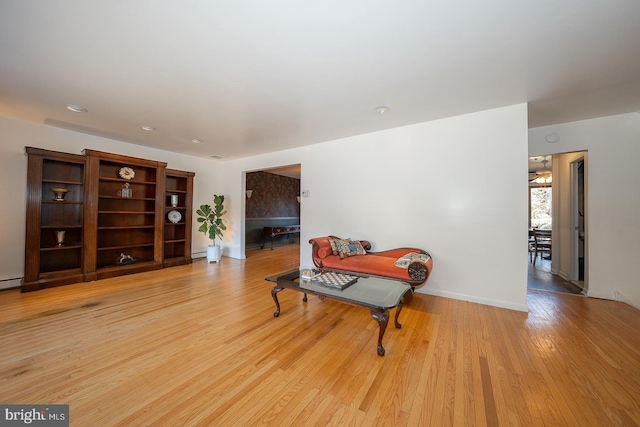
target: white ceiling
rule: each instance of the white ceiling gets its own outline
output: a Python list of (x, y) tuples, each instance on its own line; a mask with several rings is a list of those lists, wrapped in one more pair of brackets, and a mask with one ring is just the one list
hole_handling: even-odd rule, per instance
[[(528, 102), (530, 127), (640, 110), (640, 2), (635, 0), (510, 0), (298, 1), (114, 0), (97, 2), (77, 0), (0, 0), (0, 114), (139, 144), (204, 157), (215, 155), (228, 159), (248, 156), (481, 110)], [(70, 103), (84, 106), (89, 113), (72, 113), (64, 107)], [(392, 108), (388, 114), (374, 115), (373, 108), (384, 105)], [(152, 125), (156, 131), (144, 132), (139, 125)]]

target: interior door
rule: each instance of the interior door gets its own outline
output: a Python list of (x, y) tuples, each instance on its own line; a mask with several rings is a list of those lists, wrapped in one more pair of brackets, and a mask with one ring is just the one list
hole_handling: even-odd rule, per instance
[[(569, 279), (576, 282), (584, 282), (586, 265), (586, 249), (585, 206), (585, 168), (584, 159), (583, 157), (571, 162), (571, 210), (572, 214), (571, 237), (571, 267)], [(584, 283), (582, 288), (587, 289)]]

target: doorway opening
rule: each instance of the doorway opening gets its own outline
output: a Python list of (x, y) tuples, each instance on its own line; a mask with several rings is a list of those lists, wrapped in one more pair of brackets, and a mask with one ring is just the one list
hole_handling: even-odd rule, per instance
[[(578, 277), (584, 277), (586, 262), (586, 205), (585, 201), (587, 192), (586, 181), (586, 152), (578, 152), (538, 156), (529, 158), (529, 248), (528, 289), (534, 289), (585, 295), (586, 281), (580, 281)], [(551, 230), (551, 241), (547, 252), (533, 252), (533, 237), (536, 230)]]
[[(243, 195), (244, 203), (243, 216), (244, 228), (242, 237), (245, 256), (250, 257), (250, 251), (259, 250), (271, 250), (273, 241), (274, 251), (286, 244), (299, 243), (300, 233), (286, 233), (273, 235), (265, 235), (266, 229), (272, 229), (296, 225), (300, 225), (300, 192), (301, 164), (296, 164), (274, 168), (254, 170), (244, 172), (244, 182)], [(299, 264), (299, 249), (296, 253)], [(286, 254), (291, 254), (290, 249)]]

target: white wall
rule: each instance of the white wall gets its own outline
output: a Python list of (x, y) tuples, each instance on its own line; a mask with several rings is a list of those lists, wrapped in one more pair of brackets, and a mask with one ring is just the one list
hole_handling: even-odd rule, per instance
[[(24, 150), (25, 146), (30, 146), (69, 153), (79, 154), (86, 148), (160, 161), (167, 162), (169, 168), (191, 171), (196, 173), (194, 184), (194, 205), (212, 202), (212, 195), (220, 190), (221, 175), (219, 161), (203, 159), (126, 143), (118, 141), (0, 116), (0, 192), (0, 234), (2, 245), (0, 252), (0, 288), (18, 286), (23, 275), (24, 265), (27, 159)], [(194, 229), (192, 249), (195, 257), (205, 251), (210, 241), (201, 233), (197, 233), (197, 227), (194, 219)]]
[[(171, 168), (195, 171), (194, 205), (210, 202), (212, 193), (226, 194), (230, 231), (225, 235), (226, 255), (243, 258), (244, 172), (291, 164), (302, 163), (302, 188), (310, 191), (311, 197), (302, 199), (301, 263), (310, 263), (310, 246), (303, 243), (313, 236), (328, 234), (373, 240), (375, 251), (402, 245), (413, 245), (430, 251), (434, 258), (434, 271), (423, 292), (522, 310), (526, 310), (526, 247), (520, 243), (526, 239), (526, 157), (588, 150), (588, 275), (590, 296), (619, 299), (640, 308), (640, 285), (635, 268), (640, 250), (640, 201), (636, 184), (636, 165), (640, 155), (640, 115), (635, 113), (530, 129), (527, 154), (526, 105), (518, 105), (352, 137), (296, 149), (224, 163), (182, 155), (0, 116), (0, 197), (4, 202), (0, 207), (0, 287), (17, 286), (23, 274), (25, 221), (26, 167), (25, 145), (77, 154), (87, 148), (167, 162)], [(202, 234), (194, 233), (193, 254), (203, 253), (208, 242)], [(561, 139), (552, 145), (545, 141), (545, 136), (556, 131)]]
[[(525, 104), (513, 106), (412, 125), (249, 158), (221, 163), (162, 151), (46, 126), (0, 117), (0, 143), (3, 167), (0, 176), (6, 184), (0, 191), (3, 199), (16, 201), (0, 208), (2, 242), (12, 242), (14, 246), (4, 245), (0, 265), (3, 279), (21, 277), (23, 268), (26, 159), (22, 151), (26, 145), (74, 153), (88, 148), (168, 162), (170, 168), (196, 171), (194, 205), (208, 202), (213, 193), (226, 194), (229, 230), (224, 234), (225, 255), (244, 258), (244, 172), (297, 163), (302, 165), (301, 187), (311, 194), (301, 202), (301, 263), (310, 265), (310, 245), (304, 243), (311, 237), (328, 234), (372, 240), (375, 251), (401, 246), (415, 246), (428, 250), (434, 258), (434, 271), (422, 292), (526, 311), (527, 248), (526, 243), (527, 211), (527, 112)], [(208, 241), (201, 234), (194, 234), (194, 252), (203, 251)]]
[(311, 247), (306, 243), (312, 237), (330, 234), (373, 241), (373, 250), (383, 250), (401, 246), (415, 246), (429, 251), (435, 260), (433, 274), (420, 292), (526, 311), (527, 247), (527, 106), (523, 104), (382, 131), (224, 163), (225, 193), (229, 195), (229, 221), (234, 231), (225, 235), (230, 256), (243, 257), (244, 172), (296, 163), (302, 164), (301, 189), (310, 191), (310, 197), (301, 199), (301, 264), (311, 265)]
[[(637, 171), (640, 158), (640, 113), (627, 114), (537, 128), (529, 130), (529, 156), (588, 150), (588, 168), (587, 172), (588, 186), (587, 212), (588, 264), (588, 295), (601, 298), (622, 300), (640, 309), (640, 282), (638, 278), (637, 267), (640, 254), (640, 192), (637, 185), (638, 177)], [(546, 143), (545, 137), (551, 133), (557, 133), (561, 138), (554, 144)]]

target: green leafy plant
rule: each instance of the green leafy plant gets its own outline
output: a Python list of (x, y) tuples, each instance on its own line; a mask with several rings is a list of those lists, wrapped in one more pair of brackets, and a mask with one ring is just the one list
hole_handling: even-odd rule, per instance
[(222, 217), (226, 212), (224, 209), (224, 195), (214, 195), (213, 198), (214, 202), (213, 207), (208, 204), (202, 205), (195, 211), (198, 215), (197, 221), (201, 224), (198, 230), (208, 236), (213, 241), (214, 245), (216, 237), (220, 237), (222, 239), (224, 230), (226, 230), (226, 226)]

